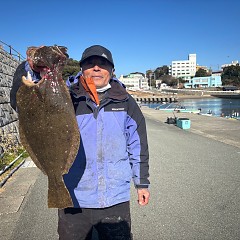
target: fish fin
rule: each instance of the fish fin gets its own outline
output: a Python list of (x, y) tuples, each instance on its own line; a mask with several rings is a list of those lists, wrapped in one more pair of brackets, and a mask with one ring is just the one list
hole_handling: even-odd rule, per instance
[(43, 173), (44, 174), (46, 175), (46, 173), (43, 169), (39, 161), (38, 160), (38, 159), (34, 153), (34, 152), (29, 144), (27, 143), (27, 139), (21, 126), (21, 124), (19, 124), (19, 130), (20, 140), (23, 147), (25, 148), (29, 155), (32, 160), (35, 164)]

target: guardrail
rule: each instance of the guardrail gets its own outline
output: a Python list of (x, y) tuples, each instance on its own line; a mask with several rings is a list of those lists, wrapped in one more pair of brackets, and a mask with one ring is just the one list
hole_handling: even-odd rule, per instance
[[(0, 48), (1, 48), (6, 52), (10, 54), (12, 56), (13, 56), (19, 60), (17, 61), (21, 61), (25, 60), (25, 57), (22, 55), (17, 51), (10, 45), (7, 44), (0, 40)], [(7, 49), (7, 50), (5, 49), (6, 47)]]
[[(0, 188), (5, 184), (8, 179), (12, 176), (14, 172), (18, 170), (23, 164), (25, 161), (25, 159), (24, 159), (8, 174), (0, 183)], [(15, 159), (7, 166), (2, 170), (0, 172), (0, 176), (13, 166), (14, 164), (26, 151), (23, 152)]]

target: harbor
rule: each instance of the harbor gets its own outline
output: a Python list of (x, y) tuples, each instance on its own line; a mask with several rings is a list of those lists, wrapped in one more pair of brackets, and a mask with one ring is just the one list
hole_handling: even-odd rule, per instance
[[(168, 92), (169, 96), (168, 94), (157, 91), (139, 92), (130, 92), (130, 93), (138, 103), (141, 106), (146, 106), (158, 110), (165, 110), (169, 112), (174, 111), (189, 112), (198, 113), (204, 115), (219, 117), (231, 118), (240, 119), (240, 98), (232, 97), (222, 98), (224, 97), (215, 97), (211, 95), (209, 91), (206, 91), (202, 94), (200, 90), (177, 90), (179, 91), (173, 90), (176, 92)], [(227, 96), (232, 96), (236, 94), (229, 92)]]
[(230, 99), (216, 98), (210, 97), (212, 98), (188, 98), (180, 99), (175, 103), (143, 103), (140, 105), (145, 106), (159, 110), (164, 110), (170, 112), (170, 111), (191, 112), (205, 115), (206, 114), (210, 116), (221, 117), (230, 118), (234, 118), (239, 119), (240, 115), (240, 99)]

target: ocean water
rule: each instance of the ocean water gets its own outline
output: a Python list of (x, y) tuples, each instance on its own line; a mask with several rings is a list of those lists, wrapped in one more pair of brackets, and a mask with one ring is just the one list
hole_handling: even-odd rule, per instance
[[(236, 115), (240, 116), (240, 99), (235, 99), (215, 98), (202, 98), (198, 99), (183, 99), (178, 102), (179, 103), (187, 109), (201, 109), (201, 113), (205, 114), (211, 111), (213, 116), (221, 116), (223, 115), (227, 117), (232, 117), (230, 116)], [(148, 104), (144, 104), (151, 108), (155, 108), (159, 106), (161, 104), (157, 103), (150, 103)]]

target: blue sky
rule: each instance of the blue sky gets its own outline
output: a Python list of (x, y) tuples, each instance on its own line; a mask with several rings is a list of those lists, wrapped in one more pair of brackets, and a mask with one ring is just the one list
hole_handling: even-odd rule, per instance
[(144, 72), (149, 69), (154, 69), (160, 66), (171, 64), (171, 60), (187, 60), (189, 53), (197, 53), (197, 64), (210, 67), (215, 70), (223, 64), (236, 60), (240, 61), (240, 32), (239, 28), (240, 18), (240, 0), (203, 0), (199, 1), (189, 0), (84, 0), (47, 0), (35, 1), (3, 0), (0, 5), (1, 12), (0, 17), (0, 40), (8, 44), (25, 56), (26, 49), (30, 46), (51, 45), (56, 44), (68, 47), (68, 52), (71, 58), (79, 60), (84, 49), (91, 45), (98, 44), (105, 46), (112, 52), (117, 76), (137, 71)]

